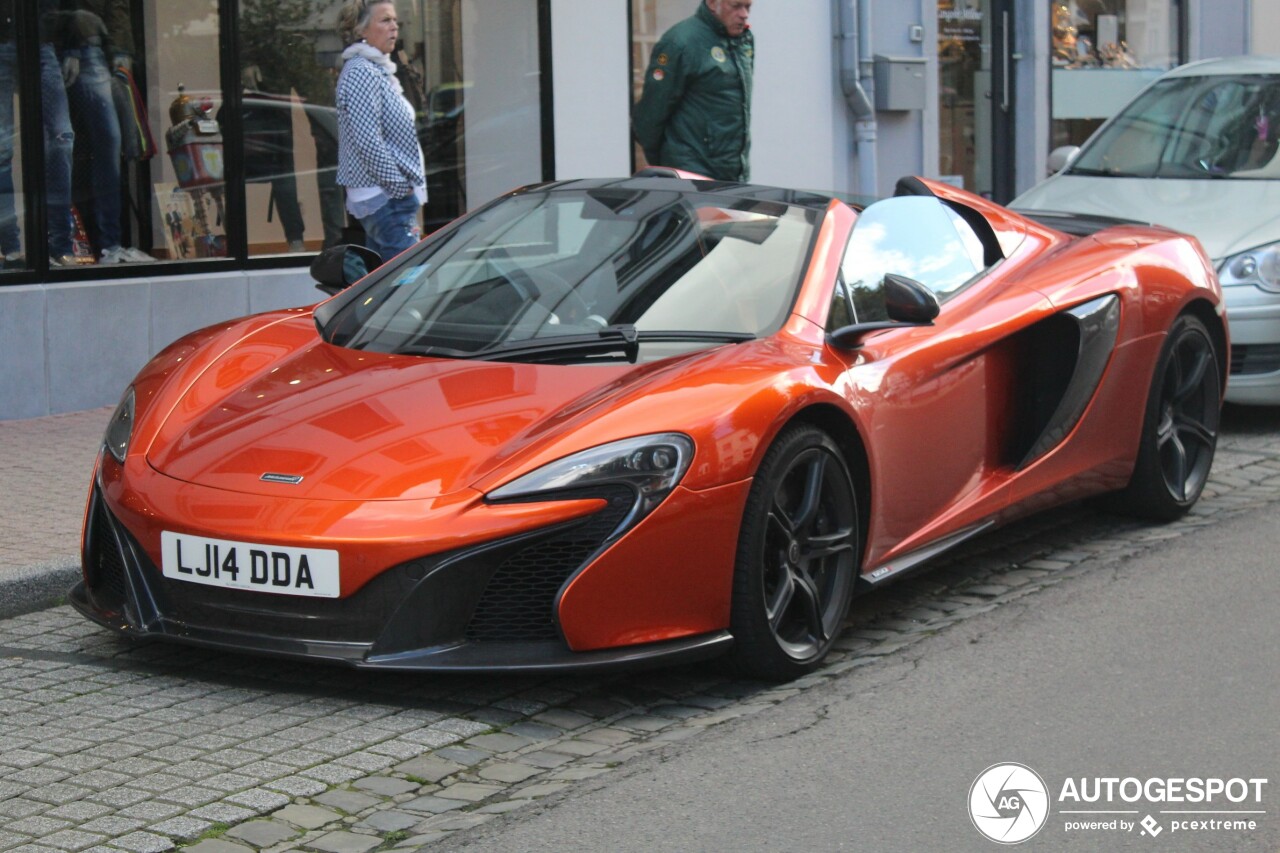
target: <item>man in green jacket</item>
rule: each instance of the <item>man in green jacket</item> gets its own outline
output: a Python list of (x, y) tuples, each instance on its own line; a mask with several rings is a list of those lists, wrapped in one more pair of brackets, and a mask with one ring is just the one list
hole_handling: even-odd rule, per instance
[(673, 167), (725, 181), (749, 180), (750, 110), (755, 43), (747, 22), (753, 0), (702, 0), (695, 14), (670, 28), (655, 46), (645, 77), (642, 95), (633, 112), (634, 133), (650, 165)]

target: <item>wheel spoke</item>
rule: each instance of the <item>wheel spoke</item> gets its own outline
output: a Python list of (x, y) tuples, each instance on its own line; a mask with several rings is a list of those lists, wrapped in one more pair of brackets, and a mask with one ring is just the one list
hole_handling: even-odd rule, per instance
[(1201, 421), (1188, 415), (1184, 415), (1177, 418), (1173, 428), (1181, 438), (1180, 439), (1184, 445), (1190, 443), (1206, 448), (1213, 448), (1216, 444), (1216, 431)]
[(792, 538), (793, 530), (791, 521), (785, 509), (779, 502), (780, 495), (775, 495), (775, 500), (773, 506), (766, 519), (766, 537), (777, 536), (788, 542)]
[(1186, 450), (1177, 434), (1173, 433), (1162, 451), (1162, 458), (1165, 462), (1164, 467), (1166, 483), (1177, 500), (1185, 500), (1187, 495), (1188, 459)]
[(802, 530), (813, 521), (816, 516), (821, 500), (827, 460), (825, 456), (818, 456), (806, 464), (803, 474), (804, 478), (803, 491), (800, 503), (791, 519), (794, 531)]
[(785, 565), (779, 568), (781, 579), (778, 585), (766, 602), (766, 617), (774, 634), (778, 634), (784, 617), (795, 595), (797, 587), (793, 573)]
[(848, 527), (829, 533), (808, 537), (803, 544), (804, 555), (806, 559), (813, 561), (819, 561), (838, 554), (852, 551), (852, 528)]
[(808, 626), (810, 636), (819, 643), (824, 643), (828, 638), (823, 619), (823, 603), (816, 584), (811, 576), (807, 573), (802, 571), (795, 574), (795, 587), (798, 600), (797, 605), (802, 609), (802, 615)]
[(1193, 360), (1190, 364), (1185, 364), (1183, 358), (1174, 359), (1173, 366), (1176, 372), (1174, 389), (1171, 395), (1171, 401), (1176, 404), (1184, 402), (1196, 392), (1201, 389), (1211, 361), (1209, 352), (1200, 347), (1192, 348), (1187, 346), (1185, 355), (1191, 356)]

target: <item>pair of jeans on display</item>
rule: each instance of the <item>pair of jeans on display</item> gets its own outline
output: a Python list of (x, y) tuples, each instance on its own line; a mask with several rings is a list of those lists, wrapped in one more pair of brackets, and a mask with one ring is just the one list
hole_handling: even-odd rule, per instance
[(390, 199), (370, 213), (362, 215), (364, 211), (358, 208), (354, 210), (366, 233), (366, 246), (378, 253), (385, 262), (416, 243), (422, 236), (417, 220), (420, 205), (417, 196), (412, 193), (404, 198)]
[(86, 209), (80, 210), (91, 240), (104, 255), (121, 246), (121, 131), (112, 91), (112, 72), (102, 47), (95, 45), (88, 45), (63, 52), (62, 59), (74, 58), (79, 60), (79, 71), (66, 92), (76, 133), (88, 143), (82, 150), (87, 156), (92, 197)]
[[(71, 179), (74, 136), (59, 60), (51, 44), (42, 44), (40, 48), (40, 67), (45, 156), (45, 180), (43, 188), (47, 212), (50, 255), (55, 265), (72, 256), (71, 203)], [(13, 164), (17, 135), (14, 94), (17, 87), (17, 51), (15, 42), (0, 43), (0, 251), (8, 259), (21, 254), (22, 248), (13, 174)]]

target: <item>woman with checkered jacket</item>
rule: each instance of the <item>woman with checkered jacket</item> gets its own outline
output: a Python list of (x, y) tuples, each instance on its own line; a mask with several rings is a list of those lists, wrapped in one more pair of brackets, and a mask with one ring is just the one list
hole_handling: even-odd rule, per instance
[(390, 56), (398, 39), (398, 21), (394, 3), (387, 0), (346, 0), (339, 15), (339, 30), (347, 47), (342, 54), (343, 66), (335, 89), (340, 143), (337, 182), (347, 188), (347, 210), (361, 222), (366, 233), (368, 245), (386, 260), (411, 246), (420, 238), (419, 212), (426, 199), (424, 159), (416, 132), (414, 110), (406, 99)]

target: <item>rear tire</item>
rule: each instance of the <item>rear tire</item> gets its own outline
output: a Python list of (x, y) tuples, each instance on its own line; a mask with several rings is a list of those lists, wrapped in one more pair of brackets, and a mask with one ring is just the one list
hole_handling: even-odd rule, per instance
[(856, 495), (848, 468), (835, 442), (824, 432), (807, 424), (786, 429), (768, 450), (749, 492), (738, 542), (730, 625), (735, 642), (729, 662), (740, 674), (780, 682), (798, 677), (818, 667), (839, 634), (851, 600), (860, 552), (860, 541)]
[(1186, 514), (1199, 498), (1207, 482), (1216, 447), (1221, 413), (1221, 371), (1211, 336), (1202, 321), (1187, 313), (1176, 319), (1163, 346), (1148, 398), (1138, 457), (1129, 486), (1106, 501), (1109, 508), (1119, 512), (1158, 521), (1172, 521)]

